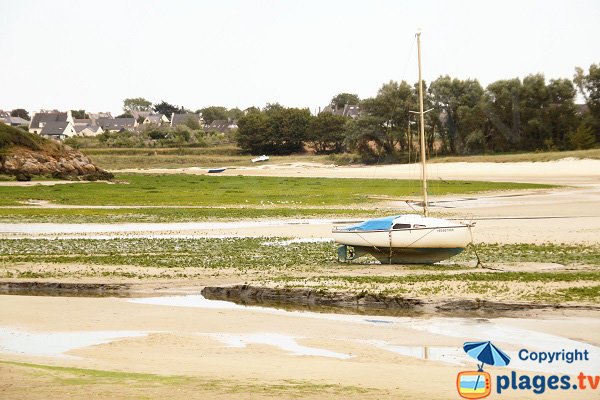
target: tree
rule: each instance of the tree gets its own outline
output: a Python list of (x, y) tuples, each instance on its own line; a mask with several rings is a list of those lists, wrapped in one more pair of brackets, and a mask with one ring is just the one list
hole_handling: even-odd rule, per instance
[(517, 150), (521, 137), (521, 124), (520, 103), (521, 81), (517, 78), (509, 80), (500, 80), (488, 85), (485, 92), (483, 105), (485, 114), (490, 123), (490, 130), (494, 143), (494, 150), (501, 151)]
[(593, 147), (595, 143), (595, 136), (590, 125), (582, 122), (579, 126), (576, 131), (569, 135), (569, 140), (572, 148), (580, 150), (581, 149), (588, 149)]
[(229, 109), (227, 112), (227, 116), (229, 120), (235, 121), (239, 120), (244, 114), (244, 112), (238, 108), (237, 107), (235, 108)]
[(600, 65), (596, 64), (592, 64), (589, 68), (587, 75), (582, 68), (577, 67), (574, 77), (574, 82), (580, 93), (584, 96), (589, 112), (593, 119), (593, 124), (592, 129), (595, 130), (596, 141), (600, 141)]
[(289, 154), (303, 150), (306, 133), (311, 117), (310, 113), (307, 109), (285, 108), (277, 104), (266, 106), (265, 111), (248, 113), (238, 121), (238, 130), (236, 141), (241, 149), (252, 154)]
[(13, 109), (10, 114), (12, 118), (13, 117), (19, 117), (26, 120), (30, 120), (30, 117), (28, 112), (24, 109)]
[[(358, 130), (354, 130), (354, 134), (361, 132), (362, 137), (354, 137), (359, 141), (369, 140), (376, 147), (378, 153), (395, 157), (397, 152), (407, 149), (408, 142), (407, 129), (409, 118), (409, 111), (416, 108), (416, 95), (412, 86), (404, 81), (400, 82), (390, 81), (379, 89), (376, 97), (363, 100), (360, 108), (365, 112), (358, 119), (365, 119), (357, 124)], [(366, 150), (365, 146), (361, 144), (360, 149)]]
[(214, 120), (228, 120), (228, 113), (227, 108), (219, 106), (211, 106), (196, 111), (201, 114), (204, 121), (207, 125), (211, 124)]
[[(358, 153), (361, 157), (363, 162), (368, 163), (374, 163), (380, 161), (382, 156), (385, 131), (381, 118), (367, 114), (363, 114), (359, 118), (348, 120), (345, 127), (346, 142), (350, 150)], [(384, 158), (387, 155), (383, 154)]]
[(88, 117), (88, 116), (85, 112), (85, 110), (71, 110), (72, 117), (75, 119), (87, 119)]
[(238, 132), (236, 138), (238, 146), (244, 151), (253, 154), (259, 154), (267, 151), (264, 151), (270, 134), (268, 125), (269, 123), (269, 119), (267, 115), (261, 112), (251, 112), (238, 120)]
[(132, 114), (128, 112), (126, 112), (122, 114), (117, 116), (116, 118), (134, 118)]
[(200, 124), (197, 117), (192, 116), (188, 116), (190, 117), (187, 117), (184, 123), (185, 126), (192, 130), (200, 130), (201, 128)]
[(564, 150), (570, 147), (569, 138), (569, 133), (575, 130), (580, 122), (575, 104), (576, 90), (572, 82), (567, 79), (552, 79), (547, 86), (549, 101), (549, 106), (545, 111), (545, 119), (547, 120), (548, 136), (544, 139), (548, 150), (558, 149)]
[(344, 129), (347, 119), (346, 117), (326, 112), (321, 112), (316, 118), (312, 118), (308, 126), (307, 131), (306, 139), (312, 143), (314, 149), (317, 154), (323, 153), (327, 154), (332, 153), (341, 153), (344, 149), (345, 131)]
[(150, 111), (152, 108), (152, 103), (144, 98), (140, 97), (136, 98), (127, 98), (123, 100), (123, 111), (130, 114), (134, 111)]
[(432, 82), (429, 88), (428, 93), (436, 114), (441, 116), (441, 127), (440, 131), (442, 139), (447, 151), (454, 154), (464, 152), (464, 147), (465, 139), (469, 134), (477, 129), (477, 127), (469, 125), (467, 121), (473, 122), (473, 118), (478, 112), (478, 106), (483, 94), (483, 89), (477, 80), (465, 80), (453, 79), (446, 75), (438, 78)]
[(288, 108), (284, 108), (277, 110), (272, 108), (265, 111), (269, 119), (269, 124), (270, 140), (268, 140), (266, 150), (272, 154), (288, 154), (303, 151), (304, 147), (304, 141), (306, 138), (306, 133), (311, 117), (309, 109)]
[(332, 98), (330, 102), (330, 106), (334, 109), (338, 109), (342, 108), (346, 105), (357, 105), (360, 103), (360, 99), (357, 94), (345, 93), (340, 93)]
[(185, 109), (183, 107), (179, 107), (168, 103), (163, 100), (160, 103), (153, 105), (153, 109), (156, 113), (163, 114), (170, 118), (173, 113), (184, 113)]

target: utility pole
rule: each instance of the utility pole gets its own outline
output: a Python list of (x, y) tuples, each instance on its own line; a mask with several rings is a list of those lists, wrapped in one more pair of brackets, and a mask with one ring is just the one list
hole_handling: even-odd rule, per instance
[(429, 213), (428, 210), (427, 187), (426, 165), (425, 142), (424, 127), (423, 94), (421, 60), (420, 31), (415, 35), (417, 36), (418, 56), (418, 65), (419, 87), (419, 100), (420, 128), (420, 132), (422, 175), (423, 199), (423, 206), (424, 216), (427, 217)]

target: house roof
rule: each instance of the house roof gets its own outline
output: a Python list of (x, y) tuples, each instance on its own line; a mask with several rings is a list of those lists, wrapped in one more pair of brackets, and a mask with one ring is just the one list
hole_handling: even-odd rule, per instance
[(173, 126), (182, 125), (186, 123), (189, 118), (191, 118), (196, 121), (199, 122), (201, 117), (197, 114), (173, 114), (171, 120), (171, 126)]
[(155, 123), (159, 123), (164, 119), (162, 118), (166, 116), (163, 114), (151, 114), (153, 115), (148, 115), (146, 118), (151, 122)]
[(135, 127), (136, 122), (135, 118), (99, 118), (97, 121), (98, 125), (104, 129), (117, 130), (131, 128)]
[(5, 118), (6, 122), (10, 123), (12, 125), (28, 125), (30, 121), (24, 119), (20, 117), (14, 117), (8, 116), (10, 117)]
[(40, 133), (40, 135), (57, 135), (64, 134), (64, 132), (69, 125), (71, 123), (64, 121), (49, 121), (44, 125)]
[(34, 114), (30, 124), (30, 129), (33, 128), (33, 129), (40, 128), (40, 123), (43, 122), (47, 124), (51, 122), (67, 122), (67, 113), (59, 112), (46, 112), (44, 113), (38, 113)]
[(149, 111), (138, 111), (135, 110), (131, 111), (131, 116), (132, 114), (134, 118), (137, 119), (140, 117), (146, 118), (147, 117), (153, 112)]
[(90, 119), (74, 119), (74, 125), (89, 125), (93, 124), (94, 120)]
[(106, 112), (90, 113), (88, 111), (87, 115), (88, 113), (89, 118), (93, 119), (106, 118), (112, 118), (112, 116), (110, 112)]
[(237, 127), (237, 125), (236, 121), (224, 120), (214, 120), (209, 126), (208, 124), (207, 130), (210, 131), (227, 132), (231, 130), (232, 129)]

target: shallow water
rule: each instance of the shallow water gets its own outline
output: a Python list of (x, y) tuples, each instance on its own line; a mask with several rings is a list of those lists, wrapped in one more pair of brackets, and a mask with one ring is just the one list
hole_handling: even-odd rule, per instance
[[(310, 318), (370, 325), (382, 329), (406, 328), (411, 329), (416, 337), (422, 332), (450, 337), (466, 338), (470, 341), (491, 341), (496, 344), (506, 344), (535, 351), (588, 350), (590, 360), (570, 364), (564, 361), (550, 363), (538, 363), (520, 360), (516, 351), (505, 351), (512, 359), (510, 366), (515, 369), (549, 373), (566, 373), (577, 374), (581, 371), (595, 374), (600, 368), (600, 348), (590, 344), (551, 334), (512, 326), (500, 320), (475, 318), (429, 317), (390, 317), (293, 311), (257, 306), (245, 306), (226, 301), (209, 300), (200, 295), (189, 295), (185, 296), (169, 296), (157, 298), (142, 298), (125, 300), (134, 303), (162, 306), (189, 307), (203, 309), (222, 309), (240, 312), (252, 312)], [(345, 340), (354, 341), (363, 345), (370, 346), (413, 358), (459, 365), (473, 365), (474, 360), (465, 354), (461, 347), (431, 346), (426, 345), (416, 346), (409, 346), (378, 340), (368, 341), (356, 340), (349, 337)], [(236, 343), (245, 343), (244, 340), (251, 340), (246, 337), (225, 332), (211, 334), (223, 338), (227, 338)], [(262, 334), (260, 343), (278, 346), (280, 338), (271, 334)]]
[(137, 331), (95, 331), (73, 332), (31, 332), (19, 329), (0, 327), (0, 353), (16, 354), (30, 356), (67, 357), (74, 358), (66, 353), (75, 349), (108, 343), (126, 338), (139, 337), (147, 336), (148, 333)]
[(301, 338), (275, 333), (232, 334), (222, 333), (207, 333), (203, 334), (221, 342), (228, 347), (244, 348), (249, 344), (260, 344), (273, 346), (277, 347), (291, 355), (302, 356), (314, 356), (327, 357), (341, 359), (345, 359), (352, 358), (352, 355), (319, 348), (303, 346), (298, 344), (296, 340)]

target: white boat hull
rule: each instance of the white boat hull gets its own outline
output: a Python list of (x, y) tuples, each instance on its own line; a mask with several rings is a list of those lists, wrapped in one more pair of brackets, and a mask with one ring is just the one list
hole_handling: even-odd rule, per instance
[(351, 246), (354, 258), (367, 253), (372, 255), (384, 263), (434, 263), (451, 257), (461, 252), (471, 241), (470, 227), (465, 225), (439, 227), (364, 231), (352, 231), (341, 229), (334, 229), (332, 233), (334, 240), (342, 245)]

